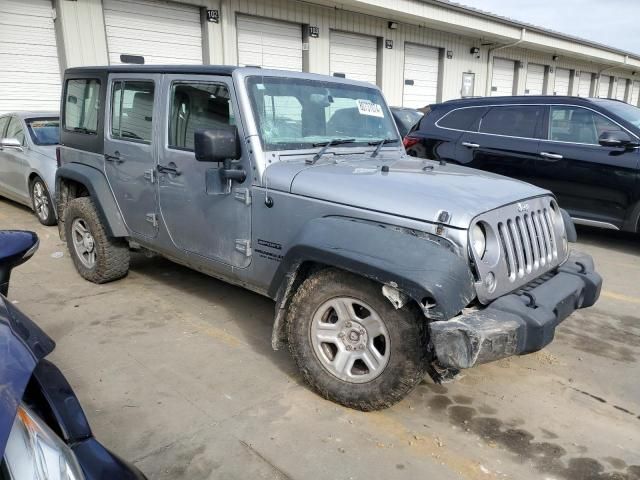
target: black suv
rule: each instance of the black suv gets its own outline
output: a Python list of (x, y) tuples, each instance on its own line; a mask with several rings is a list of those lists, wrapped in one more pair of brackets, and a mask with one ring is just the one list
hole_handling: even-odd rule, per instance
[(410, 155), (437, 160), (444, 160), (520, 179), (550, 190), (556, 195), (561, 205), (568, 210), (576, 223), (635, 232), (640, 231), (640, 109), (617, 100), (551, 96), (515, 96), (455, 100), (429, 106), (427, 113), (405, 138), (405, 147)]

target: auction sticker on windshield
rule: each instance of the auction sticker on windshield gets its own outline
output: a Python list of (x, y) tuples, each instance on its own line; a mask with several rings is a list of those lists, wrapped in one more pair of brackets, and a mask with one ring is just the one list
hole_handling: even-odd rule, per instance
[(372, 116), (382, 118), (384, 118), (384, 114), (381, 105), (373, 103), (369, 100), (358, 99), (356, 101), (358, 108), (359, 113), (362, 115)]

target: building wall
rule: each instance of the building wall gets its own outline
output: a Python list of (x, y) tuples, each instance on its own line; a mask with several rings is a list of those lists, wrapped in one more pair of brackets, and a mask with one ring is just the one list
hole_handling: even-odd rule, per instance
[[(390, 104), (398, 105), (402, 103), (404, 83), (404, 49), (407, 42), (441, 49), (440, 82), (437, 100), (442, 101), (460, 97), (463, 73), (475, 73), (475, 95), (488, 95), (494, 57), (507, 58), (517, 61), (515, 94), (524, 94), (528, 62), (546, 66), (545, 93), (553, 94), (556, 67), (565, 68), (571, 71), (570, 93), (577, 94), (579, 72), (598, 73), (608, 66), (604, 62), (622, 61), (620, 54), (561, 39), (550, 39), (539, 33), (526, 31), (524, 37), (522, 28), (472, 16), (459, 11), (414, 0), (343, 0), (338, 7), (330, 0), (301, 1), (297, 0), (180, 0), (202, 8), (203, 56), (205, 63), (222, 63), (234, 65), (238, 63), (237, 37), (237, 15), (250, 15), (297, 23), (303, 26), (319, 27), (319, 38), (305, 38), (309, 48), (303, 52), (305, 69), (311, 72), (329, 74), (330, 30), (339, 30), (378, 37), (382, 46), (385, 40), (393, 40), (393, 49), (380, 48), (378, 55), (378, 81)], [(61, 64), (66, 67), (79, 65), (106, 64), (108, 60), (108, 47), (105, 33), (102, 0), (54, 0)], [(630, 68), (610, 69), (604, 73), (626, 82), (634, 78)], [(204, 13), (208, 9), (220, 10), (220, 23), (207, 22)], [(552, 48), (575, 52), (575, 58), (565, 53), (559, 55), (555, 62)], [(519, 47), (493, 49), (519, 40), (523, 40)], [(398, 29), (389, 29), (389, 20), (397, 21)], [(489, 33), (475, 36), (467, 32), (484, 30)], [(470, 53), (473, 47), (479, 48), (479, 54)], [(493, 41), (486, 40), (490, 32)], [(531, 49), (535, 41), (539, 48)], [(630, 99), (630, 87), (625, 97)]]

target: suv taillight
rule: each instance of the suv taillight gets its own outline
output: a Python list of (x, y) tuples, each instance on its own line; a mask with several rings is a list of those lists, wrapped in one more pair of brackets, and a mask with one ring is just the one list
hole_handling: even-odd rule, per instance
[(56, 159), (57, 167), (60, 167), (61, 165), (61, 149), (58, 145), (58, 147), (56, 147)]
[(403, 140), (403, 144), (405, 148), (406, 149), (407, 149), (419, 143), (420, 139), (416, 137), (409, 136), (405, 136)]

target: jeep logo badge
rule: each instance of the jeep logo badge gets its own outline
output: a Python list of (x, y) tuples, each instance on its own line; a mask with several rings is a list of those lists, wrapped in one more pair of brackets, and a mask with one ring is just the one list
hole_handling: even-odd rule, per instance
[(519, 203), (517, 204), (518, 212), (528, 212), (530, 208), (528, 203)]

